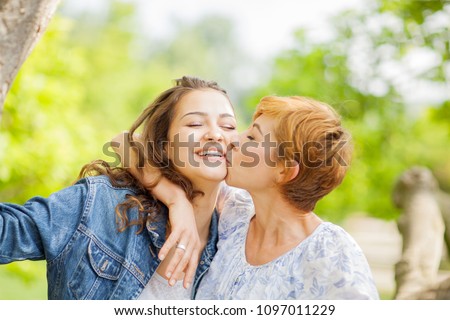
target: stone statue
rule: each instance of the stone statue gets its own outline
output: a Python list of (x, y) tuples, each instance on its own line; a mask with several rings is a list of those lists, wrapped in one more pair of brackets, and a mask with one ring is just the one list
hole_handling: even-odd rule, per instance
[[(429, 169), (422, 167), (413, 167), (402, 174), (395, 185), (393, 193), (393, 200), (395, 205), (403, 211), (397, 222), (399, 230), (403, 238), (402, 255), (400, 260), (395, 267), (396, 290), (395, 299), (433, 299), (433, 292), (439, 286), (437, 277), (443, 250), (445, 226), (437, 197), (438, 190), (438, 183)], [(426, 296), (425, 292), (430, 292)]]

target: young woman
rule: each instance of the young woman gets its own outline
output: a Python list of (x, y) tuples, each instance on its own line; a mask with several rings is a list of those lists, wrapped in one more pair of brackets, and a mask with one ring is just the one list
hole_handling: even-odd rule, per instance
[[(229, 166), (226, 181), (228, 185), (249, 191), (228, 188), (220, 218), (218, 251), (198, 291), (196, 299), (378, 299), (378, 294), (365, 256), (351, 236), (338, 226), (320, 219), (313, 211), (317, 202), (341, 183), (350, 164), (351, 150), (350, 135), (342, 128), (339, 116), (330, 106), (311, 99), (300, 97), (264, 97), (257, 107), (253, 122), (249, 129), (241, 134), (238, 142), (227, 156)], [(153, 175), (152, 170), (148, 169), (145, 175)]]
[[(86, 166), (82, 171), (82, 175), (97, 174), (80, 180), (72, 186), (52, 194), (49, 198), (34, 197), (23, 205), (0, 203), (0, 264), (21, 260), (47, 260), (48, 295), (49, 299), (188, 299), (194, 296), (202, 277), (208, 269), (216, 250), (217, 234), (217, 217), (215, 206), (220, 183), (225, 177), (227, 172), (224, 153), (236, 126), (233, 108), (224, 90), (215, 83), (184, 76), (171, 88), (164, 92), (144, 111), (131, 128), (131, 134), (143, 124), (142, 141), (150, 142), (140, 149), (149, 153), (138, 153), (138, 158), (149, 162), (159, 170), (163, 179), (151, 189), (153, 195), (165, 200), (165, 205), (155, 200), (139, 182), (125, 170), (119, 168), (111, 169), (104, 163), (98, 161)], [(182, 224), (187, 225), (191, 224), (198, 229), (198, 236), (191, 241), (190, 233), (182, 232), (168, 221), (168, 210), (180, 212), (177, 207), (193, 206), (195, 219), (190, 216), (184, 217)], [(171, 278), (172, 284), (178, 274), (170, 259), (172, 255), (186, 267), (185, 286), (169, 286), (166, 277)], [(184, 205), (182, 200), (173, 201), (180, 189), (191, 203)], [(168, 180), (178, 186), (165, 194), (164, 184)], [(133, 147), (140, 147), (135, 141), (131, 140)], [(180, 143), (189, 143), (188, 147), (180, 147)], [(198, 258), (202, 261), (196, 270)], [(172, 248), (175, 241), (179, 241), (176, 247)], [(194, 272), (195, 279), (191, 285)]]

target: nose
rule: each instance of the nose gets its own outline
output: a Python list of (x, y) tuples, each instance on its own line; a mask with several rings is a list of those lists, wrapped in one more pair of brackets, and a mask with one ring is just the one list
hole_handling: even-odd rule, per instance
[(204, 138), (209, 141), (223, 141), (224, 139), (222, 133), (217, 130), (212, 129), (210, 130), (209, 130), (205, 133)]

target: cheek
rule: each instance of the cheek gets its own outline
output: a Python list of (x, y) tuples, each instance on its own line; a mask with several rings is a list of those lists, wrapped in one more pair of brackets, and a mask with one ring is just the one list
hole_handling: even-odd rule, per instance
[(274, 176), (273, 178), (274, 169), (266, 164), (263, 158), (263, 153), (260, 154), (255, 152), (248, 156), (238, 152), (233, 159), (233, 165), (228, 169), (227, 182), (232, 186), (245, 189), (249, 191), (264, 189), (273, 186), (274, 182)]
[(239, 149), (234, 152), (232, 166), (230, 171), (233, 176), (233, 179), (237, 179), (246, 185), (248, 184), (253, 188), (266, 187), (274, 184), (277, 168), (273, 153), (268, 152), (263, 147), (258, 147), (256, 148), (248, 148), (243, 150)]
[(243, 173), (251, 173), (257, 171), (264, 171), (265, 167), (264, 152), (259, 148), (250, 147), (246, 148), (245, 147), (241, 149), (234, 150), (233, 155), (233, 160), (232, 164), (233, 168), (237, 168), (239, 170), (243, 171)]
[(199, 134), (190, 130), (180, 130), (178, 133), (170, 137), (169, 157), (171, 160), (178, 159), (187, 159), (193, 155), (194, 150), (200, 146), (199, 139)]
[(231, 148), (232, 143), (235, 142), (239, 141), (239, 137), (237, 133), (237, 131), (233, 131), (229, 132), (225, 132), (223, 135), (225, 142), (228, 148)]

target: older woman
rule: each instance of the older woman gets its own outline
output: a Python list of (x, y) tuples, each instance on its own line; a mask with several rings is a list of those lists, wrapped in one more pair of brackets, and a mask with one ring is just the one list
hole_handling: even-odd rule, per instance
[[(361, 249), (349, 234), (340, 227), (329, 222), (325, 222), (313, 212), (317, 202), (340, 184), (344, 178), (350, 163), (352, 150), (349, 133), (342, 128), (339, 116), (329, 105), (303, 97), (272, 97), (264, 97), (257, 107), (253, 122), (248, 130), (242, 133), (228, 155), (228, 173), (226, 177), (226, 184), (242, 189), (226, 188), (220, 217), (218, 251), (198, 290), (197, 299), (378, 299), (378, 294), (366, 259)], [(146, 174), (153, 174), (151, 169)]]

